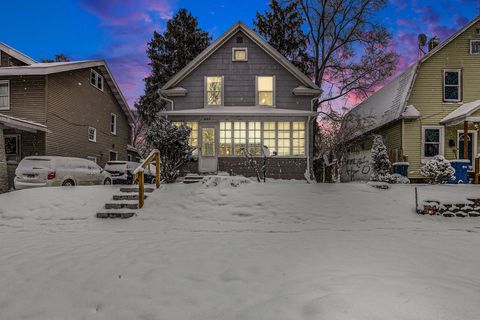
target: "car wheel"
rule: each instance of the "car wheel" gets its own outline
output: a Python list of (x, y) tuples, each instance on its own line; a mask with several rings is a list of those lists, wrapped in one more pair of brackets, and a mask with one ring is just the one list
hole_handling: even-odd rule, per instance
[(111, 179), (107, 178), (106, 180), (105, 178), (104, 185), (111, 185), (112, 184)]
[(75, 184), (73, 180), (69, 179), (65, 180), (62, 184), (62, 186), (75, 186)]

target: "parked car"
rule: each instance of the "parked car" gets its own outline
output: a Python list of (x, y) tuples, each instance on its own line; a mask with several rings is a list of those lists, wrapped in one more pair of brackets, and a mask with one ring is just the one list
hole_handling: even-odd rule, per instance
[(112, 183), (112, 179), (109, 173), (108, 173), (95, 163), (89, 160), (80, 158), (47, 156), (30, 156), (21, 160), (15, 172), (14, 185), (15, 189), (22, 189), (35, 187), (52, 186), (96, 185), (101, 184), (108, 185)]
[[(113, 184), (133, 184), (133, 173), (136, 168), (141, 165), (141, 163), (128, 161), (109, 161), (105, 166), (104, 170), (111, 174), (112, 178)], [(155, 183), (155, 165), (150, 165), (148, 169), (144, 171), (144, 180), (146, 184)]]

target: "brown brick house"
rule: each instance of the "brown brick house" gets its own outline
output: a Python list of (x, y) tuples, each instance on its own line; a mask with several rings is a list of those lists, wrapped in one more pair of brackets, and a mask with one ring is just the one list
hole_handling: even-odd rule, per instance
[(242, 150), (248, 149), (258, 160), (262, 155), (262, 145), (279, 154), (269, 161), (268, 170), (269, 177), (292, 179), (303, 179), (310, 166), (310, 160), (312, 156), (312, 127), (316, 114), (312, 109), (312, 101), (320, 95), (320, 88), (252, 30), (239, 21), (229, 29), (190, 63), (169, 80), (160, 90), (161, 98), (168, 102), (167, 109), (163, 114), (170, 120), (177, 123), (184, 123), (192, 129), (190, 144), (197, 148), (196, 156), (198, 161), (191, 163), (188, 170), (192, 172), (208, 173), (220, 171), (250, 176), (255, 173), (247, 164)]
[(5, 167), (7, 168), (9, 185), (11, 187), (17, 163), (24, 157), (34, 155), (68, 156), (86, 158), (96, 161), (101, 167), (110, 159), (127, 160), (127, 151), (131, 136), (132, 114), (120, 90), (106, 64), (103, 60), (45, 63), (39, 63), (10, 47), (0, 42), (0, 190), (5, 188)]

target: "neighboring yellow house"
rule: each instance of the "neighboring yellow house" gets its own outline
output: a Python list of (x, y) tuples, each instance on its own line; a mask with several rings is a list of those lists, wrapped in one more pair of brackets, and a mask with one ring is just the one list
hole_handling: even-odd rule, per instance
[[(480, 15), (445, 41), (441, 43), (395, 79), (352, 110), (356, 114), (374, 118), (374, 124), (363, 131), (362, 134), (377, 133), (383, 135), (393, 161), (409, 161), (409, 178), (417, 179), (422, 177), (418, 172), (422, 165), (434, 156), (440, 154), (449, 159), (469, 159), (473, 161), (480, 149), (478, 143), (478, 132), (480, 128)], [(464, 148), (463, 134), (468, 130), (467, 148)], [(364, 144), (364, 149), (368, 148), (368, 144)]]

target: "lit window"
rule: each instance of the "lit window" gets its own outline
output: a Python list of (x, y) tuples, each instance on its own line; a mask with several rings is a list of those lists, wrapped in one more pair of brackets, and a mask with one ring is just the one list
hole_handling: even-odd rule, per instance
[(192, 153), (194, 155), (198, 155), (198, 123), (196, 122), (186, 122), (186, 126), (190, 128), (192, 130), (191, 131), (188, 142), (191, 147), (195, 148)]
[(480, 40), (470, 40), (470, 53), (473, 54), (480, 54)]
[(232, 142), (232, 123), (230, 122), (220, 122), (220, 155), (225, 156), (233, 155), (232, 154), (231, 146)]
[(222, 93), (223, 81), (223, 77), (219, 76), (208, 76), (210, 77), (206, 77), (206, 105), (222, 105)]
[(273, 154), (276, 150), (276, 123), (274, 122), (264, 122), (263, 125), (263, 145), (264, 145), (269, 148), (270, 154)]
[(304, 156), (305, 154), (305, 123), (303, 122), (293, 122), (292, 125), (292, 155), (295, 156)]
[(112, 112), (111, 117), (111, 133), (115, 135), (116, 135), (117, 129), (117, 118), (116, 114), (113, 114)]
[(278, 154), (281, 156), (287, 156), (291, 155), (290, 150), (290, 122), (278, 122)]
[(272, 76), (258, 76), (257, 79), (257, 97), (258, 105), (271, 106), (273, 106), (274, 100), (274, 77)]
[(96, 142), (96, 129), (92, 127), (89, 127), (88, 130), (88, 140), (92, 142)]
[(92, 69), (91, 71), (90, 78), (90, 82), (93, 86), (102, 91), (103, 91), (103, 87), (104, 79), (99, 73)]
[(9, 80), (1, 80), (0, 83), (0, 109), (9, 109), (10, 105), (9, 98)]
[(422, 158), (431, 158), (437, 155), (443, 155), (443, 127), (429, 126), (423, 126), (422, 129)]
[(461, 70), (444, 70), (444, 77), (443, 81), (444, 87), (444, 102), (457, 102), (461, 101)]
[(246, 122), (234, 122), (234, 154), (237, 155), (242, 155), (242, 149), (245, 149), (246, 145)]
[(20, 142), (19, 135), (5, 135), (4, 139), (5, 145), (6, 158), (7, 162), (17, 162), (19, 154), (20, 154), (19, 149), (20, 151), (19, 142)]
[(248, 135), (248, 146), (249, 152), (253, 155), (261, 155), (261, 146), (262, 148), (261, 139), (261, 122), (249, 122), (248, 125), (249, 132)]
[(247, 48), (232, 48), (232, 60), (235, 61), (247, 61)]

